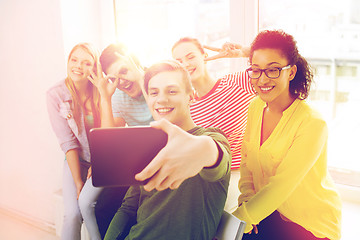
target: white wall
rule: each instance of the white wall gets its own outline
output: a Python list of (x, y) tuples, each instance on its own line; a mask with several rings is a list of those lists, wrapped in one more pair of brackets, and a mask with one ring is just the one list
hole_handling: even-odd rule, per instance
[[(31, 0), (0, 0), (0, 134), (0, 207), (15, 210), (46, 222), (54, 223), (54, 207), (53, 192), (61, 187), (61, 178), (64, 155), (60, 149), (49, 122), (46, 108), (45, 95), (47, 88), (66, 77), (66, 58), (73, 45), (82, 41), (92, 42), (101, 50), (114, 39), (112, 31), (113, 23), (112, 0)], [(106, 14), (105, 18), (101, 18), (102, 14)]]
[(109, 44), (115, 41), (115, 35), (113, 3), (113, 0), (60, 0), (61, 7), (62, 27), (64, 45), (64, 49), (67, 57), (73, 46), (80, 42), (90, 42), (99, 48), (100, 51)]

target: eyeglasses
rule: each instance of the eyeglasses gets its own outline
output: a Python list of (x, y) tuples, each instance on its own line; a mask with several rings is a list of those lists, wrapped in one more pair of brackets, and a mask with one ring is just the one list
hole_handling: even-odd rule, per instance
[(250, 68), (246, 69), (247, 75), (248, 73), (249, 78), (253, 79), (257, 79), (261, 77), (263, 71), (268, 78), (275, 79), (279, 77), (282, 70), (288, 69), (292, 66), (291, 65), (287, 65), (287, 66), (281, 68), (279, 67), (273, 67), (265, 69), (254, 68)]

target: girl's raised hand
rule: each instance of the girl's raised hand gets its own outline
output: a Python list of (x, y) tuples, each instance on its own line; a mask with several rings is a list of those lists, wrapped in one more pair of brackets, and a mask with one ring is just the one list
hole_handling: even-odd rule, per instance
[[(93, 72), (92, 71), (88, 77), (88, 80), (97, 88), (101, 96), (102, 97), (106, 98), (110, 98), (114, 93), (119, 82), (119, 79), (110, 75), (104, 76), (102, 72), (97, 71), (97, 75)], [(115, 79), (113, 81), (109, 80), (111, 79)]]
[(204, 45), (203, 47), (206, 49), (217, 52), (219, 53), (215, 55), (205, 58), (205, 61), (208, 61), (223, 58), (233, 58), (248, 57), (249, 55), (249, 49), (238, 44), (227, 42), (224, 44), (223, 44), (222, 48), (215, 47)]

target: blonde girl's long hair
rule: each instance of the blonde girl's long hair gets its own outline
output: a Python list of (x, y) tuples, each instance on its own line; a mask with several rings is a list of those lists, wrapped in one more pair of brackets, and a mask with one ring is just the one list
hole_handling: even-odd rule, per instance
[[(85, 106), (88, 101), (90, 101), (91, 109), (94, 120), (94, 127), (100, 127), (101, 123), (100, 116), (100, 95), (97, 88), (88, 80), (87, 92), (87, 96), (86, 100), (82, 103), (79, 97), (79, 95), (74, 83), (69, 76), (65, 79), (65, 83), (71, 94), (73, 103), (73, 116), (79, 129), (80, 128), (82, 119), (81, 118), (81, 112), (85, 110)], [(99, 58), (99, 53), (95, 47), (89, 43), (80, 43), (75, 45), (71, 51), (68, 57), (68, 63), (74, 51), (80, 48), (84, 50), (90, 54), (93, 58), (95, 63), (94, 65), (93, 72), (97, 73), (97, 68), (100, 67)]]

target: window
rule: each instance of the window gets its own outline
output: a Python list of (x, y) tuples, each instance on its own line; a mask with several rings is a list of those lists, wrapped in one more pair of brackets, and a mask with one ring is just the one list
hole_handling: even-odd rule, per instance
[[(148, 66), (157, 61), (165, 59), (171, 59), (171, 49), (173, 44), (182, 37), (193, 37), (198, 38), (201, 43), (216, 46), (221, 46), (224, 42), (229, 41), (230, 32), (229, 15), (229, 0), (127, 0), (115, 0), (117, 40), (128, 46), (128, 48), (138, 56), (143, 65)], [(217, 61), (216, 64), (210, 62), (209, 70), (217, 77), (229, 72), (229, 63), (226, 61)]]
[[(316, 1), (308, 0), (298, 1), (276, 0), (120, 0), (115, 0), (114, 4), (116, 15), (116, 28), (118, 41), (125, 43), (139, 58), (143, 65), (148, 66), (159, 60), (171, 58), (171, 47), (179, 38), (187, 36), (199, 38), (201, 43), (214, 46), (220, 46), (227, 41), (237, 42), (241, 44), (250, 44), (258, 30), (269, 29), (281, 29), (293, 35), (297, 41), (301, 54), (308, 59), (315, 71), (315, 83), (312, 88), (308, 101), (322, 113), (328, 124), (329, 130), (328, 153), (328, 161), (331, 172), (337, 182), (360, 187), (360, 156), (356, 154), (357, 144), (357, 138), (360, 134), (360, 96), (357, 92), (360, 88), (360, 8), (360, 0), (320, 0)], [(246, 69), (246, 61), (232, 59), (209, 62), (208, 68), (214, 77), (219, 77), (229, 72)]]

